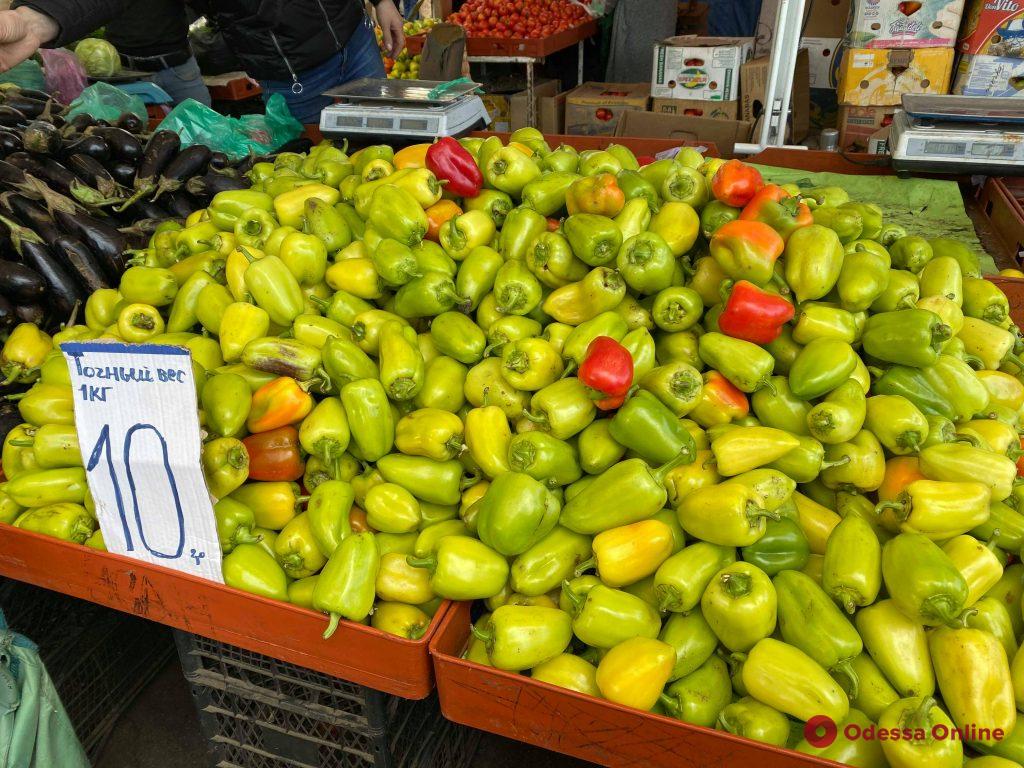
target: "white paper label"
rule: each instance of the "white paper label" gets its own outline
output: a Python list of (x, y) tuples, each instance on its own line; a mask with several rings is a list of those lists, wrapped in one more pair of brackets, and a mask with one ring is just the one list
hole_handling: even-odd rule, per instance
[(221, 556), (212, 505), (200, 463), (201, 444), (195, 388), (189, 352), (179, 347), (98, 342), (63, 343), (74, 393), (74, 411), (83, 462), (107, 550), (222, 583)]

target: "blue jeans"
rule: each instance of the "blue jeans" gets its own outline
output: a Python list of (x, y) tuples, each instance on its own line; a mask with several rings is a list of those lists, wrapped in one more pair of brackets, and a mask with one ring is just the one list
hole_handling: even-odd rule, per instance
[(187, 98), (191, 98), (207, 106), (211, 106), (211, 98), (208, 90), (202, 79), (199, 67), (195, 58), (191, 56), (185, 63), (153, 73), (149, 79), (169, 94), (175, 104), (179, 103)]
[(366, 77), (385, 77), (384, 65), (374, 32), (364, 19), (356, 28), (343, 50), (316, 67), (296, 74), (302, 87), (301, 93), (293, 93), (293, 82), (281, 80), (260, 81), (265, 100), (275, 93), (279, 93), (283, 96), (292, 115), (303, 124), (319, 124), (321, 110), (332, 103), (333, 99), (321, 95), (324, 91), (350, 81)]

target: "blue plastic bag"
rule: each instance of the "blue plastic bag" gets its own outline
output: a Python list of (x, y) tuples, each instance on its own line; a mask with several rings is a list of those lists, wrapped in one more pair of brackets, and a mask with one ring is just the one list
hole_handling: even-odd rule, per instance
[(178, 134), (183, 147), (198, 144), (205, 144), (213, 150), (223, 152), (236, 161), (253, 152), (260, 155), (270, 152), (302, 134), (303, 126), (291, 116), (283, 97), (279, 94), (273, 94), (267, 102), (265, 115), (246, 115), (240, 118), (227, 117), (192, 99), (187, 99), (174, 107), (159, 125), (157, 130), (169, 130)]

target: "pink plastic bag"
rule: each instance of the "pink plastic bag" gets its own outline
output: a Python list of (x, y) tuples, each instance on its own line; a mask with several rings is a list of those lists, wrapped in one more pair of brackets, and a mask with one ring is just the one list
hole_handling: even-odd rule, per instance
[(88, 83), (84, 69), (79, 59), (71, 51), (62, 48), (58, 49), (41, 49), (37, 52), (42, 58), (47, 89), (58, 101), (68, 104), (79, 96)]

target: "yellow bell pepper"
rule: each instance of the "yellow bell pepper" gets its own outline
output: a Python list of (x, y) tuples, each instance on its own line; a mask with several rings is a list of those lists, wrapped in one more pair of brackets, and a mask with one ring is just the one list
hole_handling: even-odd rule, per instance
[(431, 143), (422, 143), (408, 146), (402, 149), (395, 154), (393, 160), (393, 164), (396, 170), (426, 168), (426, 156), (427, 150), (431, 147)]
[(1000, 729), (1007, 735), (1016, 723), (1016, 711), (1010, 669), (1003, 647), (992, 634), (982, 630), (967, 628), (955, 629), (940, 627), (929, 634), (929, 649), (938, 685), (945, 703), (953, 720), (960, 729)]
[(332, 206), (340, 200), (340, 190), (317, 183), (301, 186), (279, 195), (274, 200), (274, 208), (280, 225), (301, 228), (305, 212), (305, 203), (308, 199), (317, 198)]
[(624, 641), (610, 649), (599, 663), (596, 674), (597, 687), (605, 698), (615, 703), (647, 711), (655, 705), (672, 672), (675, 661), (675, 651), (671, 646), (658, 640), (638, 636)]
[(808, 541), (812, 553), (818, 555), (824, 555), (828, 539), (833, 529), (838, 525), (842, 518), (836, 513), (798, 492), (794, 492), (792, 496), (798, 515), (798, 524)]
[(663, 562), (673, 553), (673, 536), (671, 528), (659, 519), (649, 519), (635, 523), (606, 530), (595, 536), (592, 544), (593, 558), (579, 565), (578, 574), (595, 564), (602, 582), (611, 587), (619, 587), (632, 584), (654, 573)]
[(961, 573), (968, 585), (968, 597), (964, 604), (965, 608), (970, 608), (999, 581), (1003, 573), (1002, 564), (993, 551), (994, 543), (987, 545), (972, 536), (964, 534), (951, 539), (944, 544), (942, 549)]

